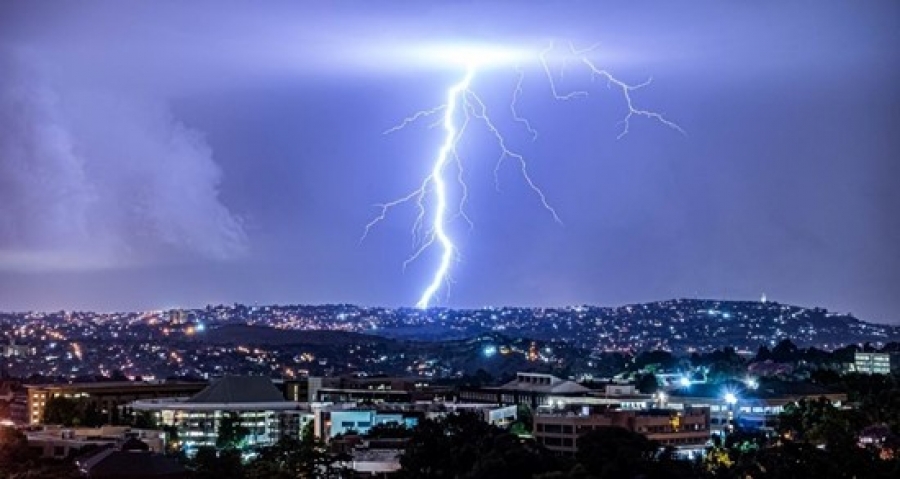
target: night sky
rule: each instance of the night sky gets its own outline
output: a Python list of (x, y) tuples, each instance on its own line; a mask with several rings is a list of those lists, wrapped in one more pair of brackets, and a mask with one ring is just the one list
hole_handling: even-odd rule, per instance
[(508, 114), (517, 75), (511, 64), (479, 72), (472, 87), (482, 96), (510, 144), (529, 159), (530, 172), (564, 222), (554, 222), (508, 161), (499, 171), (500, 189), (494, 189), (493, 169), (499, 152), (484, 130), (474, 127), (460, 146), (470, 190), (467, 212), (476, 226), (470, 230), (458, 219), (450, 227), (459, 239), (460, 255), (444, 306), (619, 304), (674, 298), (768, 299), (847, 312), (870, 321), (900, 323), (900, 3), (893, 1), (607, 2), (589, 1), (302, 2), (255, 4), (190, 2), (98, 3), (3, 2), (0, 6), (0, 310), (61, 309), (127, 310), (227, 303), (349, 303), (390, 306), (414, 305), (438, 258), (432, 251), (404, 270), (403, 262), (412, 252), (413, 207), (398, 210), (360, 242), (364, 227), (379, 211), (373, 205), (407, 194), (427, 175), (443, 133), (426, 122), (387, 136), (381, 133), (415, 111), (438, 105), (463, 71), (424, 53), (436, 46), (479, 44), (538, 51), (552, 40), (584, 46), (600, 42), (593, 60), (629, 83), (654, 82), (632, 95), (638, 106), (663, 113), (686, 131), (685, 135), (646, 119), (633, 119), (629, 135), (617, 140), (626, 109), (621, 95), (573, 64), (558, 77), (561, 88), (590, 90), (587, 99), (554, 101), (538, 63), (527, 63), (519, 109), (540, 133), (535, 142)]

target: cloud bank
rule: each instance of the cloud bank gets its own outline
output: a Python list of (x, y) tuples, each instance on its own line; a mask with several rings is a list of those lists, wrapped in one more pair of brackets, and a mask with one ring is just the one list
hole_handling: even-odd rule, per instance
[(201, 133), (182, 124), (171, 115), (163, 99), (83, 86), (66, 88), (56, 85), (25, 52), (3, 52), (0, 56), (0, 162), (0, 269), (35, 270), (108, 268), (160, 259), (175, 252), (219, 260), (237, 257), (247, 248), (247, 238), (240, 219), (223, 204), (218, 194), (223, 175)]

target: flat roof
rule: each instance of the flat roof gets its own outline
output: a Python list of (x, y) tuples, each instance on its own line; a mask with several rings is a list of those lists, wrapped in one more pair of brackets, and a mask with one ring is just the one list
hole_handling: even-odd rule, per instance
[(130, 405), (134, 410), (150, 410), (154, 411), (163, 410), (190, 411), (213, 411), (217, 410), (238, 411), (273, 411), (300, 410), (299, 403), (285, 401), (275, 402), (212, 402), (194, 403), (185, 401), (184, 398), (166, 398), (168, 399), (142, 400), (133, 401)]
[(158, 383), (151, 382), (113, 381), (109, 382), (97, 382), (63, 383), (27, 384), (23, 386), (28, 389), (105, 389), (128, 388), (155, 388), (190, 386), (206, 387), (208, 383), (204, 382), (194, 382), (182, 381)]

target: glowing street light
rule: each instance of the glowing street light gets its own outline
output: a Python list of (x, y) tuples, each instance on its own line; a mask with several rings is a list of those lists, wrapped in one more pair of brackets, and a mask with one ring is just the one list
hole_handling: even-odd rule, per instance
[(659, 403), (660, 407), (664, 406), (666, 401), (667, 401), (667, 397), (666, 393), (660, 391), (660, 392), (657, 393), (657, 399)]

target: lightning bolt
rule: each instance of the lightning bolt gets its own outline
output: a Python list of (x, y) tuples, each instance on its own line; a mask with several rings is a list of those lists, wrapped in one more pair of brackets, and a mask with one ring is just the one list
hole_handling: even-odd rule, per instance
[[(459, 252), (447, 230), (448, 223), (459, 216), (472, 228), (473, 224), (465, 212), (468, 189), (463, 177), (464, 165), (456, 147), (472, 120), (478, 120), (496, 141), (499, 151), (494, 170), (495, 187), (499, 190), (499, 170), (506, 160), (514, 161), (525, 184), (534, 193), (541, 205), (557, 223), (562, 221), (542, 190), (530, 175), (526, 158), (508, 146), (507, 141), (489, 114), (486, 104), (471, 87), (479, 64), (468, 64), (462, 78), (447, 89), (446, 103), (430, 109), (418, 111), (387, 130), (383, 134), (395, 133), (420, 120), (441, 114), (441, 119), (432, 126), (443, 125), (444, 136), (429, 174), (421, 181), (418, 188), (392, 201), (375, 205), (380, 210), (365, 227), (360, 241), (364, 241), (373, 227), (387, 218), (392, 210), (407, 203), (414, 203), (418, 214), (412, 226), (413, 252), (403, 263), (403, 269), (433, 247), (440, 251), (439, 262), (417, 303), (417, 308), (428, 308), (441, 288), (451, 283), (451, 267)], [(632, 98), (632, 93), (650, 84), (651, 80), (634, 85), (619, 80), (608, 71), (599, 67), (588, 57), (598, 46), (579, 49), (569, 43), (569, 57), (564, 57), (558, 75), (561, 80), (569, 63), (580, 63), (590, 74), (591, 80), (604, 79), (608, 88), (618, 89), (625, 101), (627, 112), (619, 122), (622, 129), (616, 138), (621, 138), (629, 133), (631, 120), (638, 116), (651, 119), (684, 134), (680, 126), (654, 111), (638, 108)], [(544, 73), (552, 96), (555, 100), (566, 101), (587, 97), (590, 93), (581, 89), (562, 93), (552, 72), (548, 55), (555, 50), (555, 44), (551, 43), (535, 56)], [(516, 65), (517, 80), (509, 107), (512, 119), (523, 126), (534, 142), (539, 134), (527, 118), (519, 114), (517, 106), (523, 91), (525, 70)], [(457, 171), (456, 180), (459, 186), (459, 201), (451, 218), (448, 191), (449, 183), (445, 176), (448, 164), (453, 164)]]

